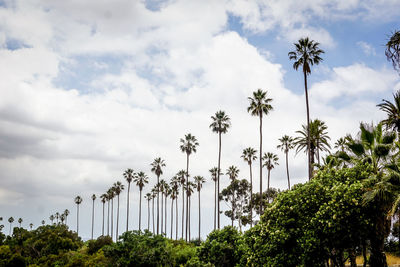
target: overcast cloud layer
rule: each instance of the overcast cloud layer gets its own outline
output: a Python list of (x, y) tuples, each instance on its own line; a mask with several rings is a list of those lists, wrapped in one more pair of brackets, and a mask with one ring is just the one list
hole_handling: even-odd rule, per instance
[[(210, 116), (222, 109), (231, 117), (232, 127), (222, 139), (222, 169), (235, 164), (241, 169), (240, 178), (248, 178), (248, 167), (240, 157), (243, 148), (250, 146), (258, 149), (258, 119), (247, 114), (248, 98), (258, 87), (268, 91), (274, 110), (264, 120), (264, 151), (276, 152), (282, 160), (272, 172), (271, 186), (286, 189), (284, 155), (276, 149), (278, 138), (285, 134), (294, 135), (305, 121), (305, 103), (301, 73), (290, 76), (293, 71), (288, 63), (276, 60), (283, 51), (285, 56), (299, 37), (308, 36), (320, 42), (327, 55), (338, 58), (334, 63), (327, 61), (313, 70), (310, 91), (311, 117), (325, 120), (333, 144), (336, 139), (348, 133), (356, 134), (360, 121), (376, 122), (384, 117), (375, 104), (383, 98), (390, 99), (393, 91), (400, 88), (399, 77), (383, 57), (383, 48), (372, 43), (383, 44), (392, 27), (369, 40), (359, 39), (351, 46), (362, 54), (350, 64), (340, 62), (340, 57), (351, 57), (341, 46), (344, 41), (332, 25), (345, 22), (350, 27), (374, 23), (388, 25), (398, 19), (399, 1), (255, 1), (132, 1), (128, 0), (106, 1), (0, 1), (0, 137), (0, 217), (23, 217), (25, 226), (32, 222), (37, 226), (57, 211), (71, 210), (69, 224), (75, 230), (75, 208), (73, 200), (77, 194), (83, 197), (81, 223), (82, 235), (88, 238), (92, 194), (101, 195), (117, 180), (123, 181), (122, 172), (128, 168), (146, 172), (151, 179), (144, 192), (154, 185), (155, 177), (150, 171), (150, 164), (155, 157), (162, 157), (167, 163), (163, 177), (168, 180), (179, 170), (185, 168), (185, 155), (179, 151), (179, 139), (189, 132), (195, 135), (200, 143), (197, 153), (191, 156), (190, 171), (191, 175), (203, 175), (207, 181), (202, 192), (204, 214), (210, 214), (213, 209), (213, 186), (208, 171), (217, 164), (218, 138), (209, 128)], [(305, 154), (290, 152), (290, 170), (293, 183), (306, 182), (306, 160)], [(133, 188), (132, 195), (131, 228), (137, 228), (138, 188)], [(121, 222), (125, 221), (126, 191), (121, 198)], [(212, 229), (211, 215), (203, 219), (205, 234)], [(96, 201), (96, 220), (101, 221), (101, 205)], [(285, 45), (268, 50), (268, 41)], [(229, 183), (227, 176), (222, 176), (222, 187)], [(264, 42), (262, 46), (252, 41), (253, 36)], [(197, 213), (192, 213), (193, 225), (197, 225)], [(99, 223), (94, 234), (101, 234)], [(222, 215), (224, 225), (230, 222)], [(252, 172), (258, 173), (257, 163)], [(147, 227), (146, 212), (143, 221)], [(148, 208), (143, 201), (144, 212)]]

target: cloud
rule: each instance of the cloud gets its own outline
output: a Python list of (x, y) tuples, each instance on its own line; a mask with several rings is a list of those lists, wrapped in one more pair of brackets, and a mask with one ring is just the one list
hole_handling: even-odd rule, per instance
[(375, 56), (376, 54), (375, 48), (371, 45), (363, 41), (359, 41), (358, 43), (357, 41), (357, 44), (367, 56)]

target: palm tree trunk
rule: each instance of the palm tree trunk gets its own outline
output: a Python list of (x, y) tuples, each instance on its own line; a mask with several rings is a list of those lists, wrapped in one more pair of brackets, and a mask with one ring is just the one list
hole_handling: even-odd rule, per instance
[(165, 228), (164, 232), (167, 238), (167, 194), (165, 194), (165, 205), (164, 209), (165, 213), (164, 220), (165, 218), (164, 228)]
[(182, 228), (181, 239), (183, 239), (184, 233), (184, 209), (185, 211), (184, 200), (185, 199), (184, 195), (185, 197), (184, 192), (184, 186), (182, 183)]
[(119, 220), (119, 195), (118, 193), (117, 200), (117, 218), (116, 233), (116, 240), (118, 240), (118, 236)]
[(263, 202), (262, 185), (262, 113), (260, 113), (260, 148), (259, 160), (260, 162), (260, 205), (259, 209), (260, 217), (261, 217), (263, 210)]
[(147, 220), (148, 218), (147, 222), (148, 220), (147, 227), (148, 232), (150, 228), (149, 229), (150, 225), (150, 200), (148, 199), (147, 203), (148, 209)]
[(159, 233), (159, 204), (160, 206), (159, 199), (159, 175), (157, 175), (157, 236)]
[(252, 175), (252, 165), (250, 161), (249, 165), (250, 169), (250, 227), (252, 227), (253, 217), (253, 206), (252, 208), (253, 200), (253, 194), (252, 196), (253, 191), (252, 188), (253, 190)]
[(93, 237), (94, 223), (94, 201), (93, 199), (92, 208), (92, 225), (91, 238), (93, 241)]
[(103, 202), (103, 214), (102, 229), (102, 236), (104, 236), (104, 229), (105, 215), (104, 208), (105, 210), (105, 202)]
[(267, 194), (268, 204), (270, 200), (270, 191), (269, 193), (270, 185), (270, 169), (268, 169), (268, 174), (267, 189)]
[[(189, 217), (188, 213), (189, 209), (189, 197), (187, 193), (186, 195), (186, 227), (185, 240), (188, 241), (188, 222)], [(188, 188), (188, 183), (189, 175), (188, 171), (189, 167), (189, 155), (187, 152), (187, 161), (186, 178), (186, 188)]]
[(177, 196), (175, 204), (176, 206), (176, 227), (175, 232), (176, 230), (175, 236), (176, 234), (176, 241), (178, 238), (178, 198)]
[(11, 236), (12, 224), (13, 223), (10, 223), (9, 236)]
[(190, 243), (191, 238), (191, 234), (190, 221), (190, 214), (191, 202), (191, 198), (189, 195), (189, 206), (188, 219), (189, 223), (188, 221), (188, 229), (189, 235), (189, 239), (188, 239)]
[(113, 239), (113, 198), (111, 201), (111, 239)]
[(172, 241), (173, 229), (173, 206), (174, 200), (175, 199), (171, 198), (171, 223), (170, 228), (171, 226), (170, 233), (170, 238)]
[(305, 70), (303, 70), (304, 78), (305, 91), (306, 101), (307, 119), (307, 135), (308, 157), (308, 163), (309, 179), (310, 181), (312, 177), (312, 173), (311, 154), (311, 149), (310, 134), (310, 130), (309, 126), (310, 122), (309, 107), (308, 95), (307, 80), (307, 75)]
[(220, 202), (219, 198), (220, 186), (220, 168), (221, 150), (222, 143), (221, 136), (221, 132), (219, 132), (219, 149), (218, 160), (217, 185), (217, 203), (218, 207), (217, 209), (218, 225), (218, 229), (220, 229)]
[(198, 217), (199, 223), (199, 242), (200, 240), (201, 234), (200, 230), (201, 232), (201, 211), (200, 204), (201, 206), (200, 202), (201, 204), (200, 195), (200, 190), (198, 190), (198, 199), (199, 203), (198, 201), (199, 205), (199, 219)]
[(216, 225), (217, 209), (216, 211), (217, 205), (217, 201), (216, 197), (217, 193), (217, 179), (215, 182), (214, 198), (214, 230), (216, 230)]
[(153, 234), (155, 234), (155, 225), (154, 210), (154, 197), (152, 197), (152, 222), (153, 230)]
[(163, 231), (163, 221), (164, 223), (163, 216), (163, 207), (164, 203), (163, 205), (164, 195), (163, 197), (164, 193), (162, 191), (161, 194), (162, 192), (161, 197), (161, 210), (160, 221), (161, 219), (160, 226), (160, 232), (162, 235)]
[[(232, 228), (234, 224), (234, 220), (235, 206), (235, 191), (233, 186), (233, 191), (232, 206)], [(234, 181), (233, 179), (232, 183)]]
[(110, 226), (110, 200), (108, 200), (108, 204), (107, 217), (107, 236), (110, 236), (109, 232)]
[(371, 236), (370, 238), (371, 246), (371, 251), (370, 260), (369, 262), (371, 267), (387, 267), (386, 257), (384, 251), (384, 242), (386, 235), (386, 230), (388, 221), (387, 220), (385, 215), (380, 215), (377, 219), (374, 226), (374, 232)]
[(129, 199), (130, 193), (130, 182), (128, 182), (127, 198), (127, 215), (126, 228), (126, 232), (128, 231), (129, 219), (129, 211), (130, 197)]
[(79, 236), (79, 204), (77, 204), (77, 233)]
[(286, 166), (287, 172), (288, 186), (289, 191), (290, 189), (290, 181), (289, 176), (288, 161), (288, 151), (286, 151), (285, 155), (286, 153)]
[(142, 190), (140, 190), (140, 194), (139, 207), (139, 234), (141, 230), (141, 204)]

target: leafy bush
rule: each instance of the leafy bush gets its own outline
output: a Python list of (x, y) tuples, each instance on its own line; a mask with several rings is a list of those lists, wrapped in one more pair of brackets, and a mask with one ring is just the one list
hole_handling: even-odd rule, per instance
[(89, 254), (93, 254), (97, 252), (98, 250), (107, 245), (111, 245), (113, 242), (110, 236), (101, 236), (96, 239), (97, 240), (92, 240), (88, 241), (88, 252)]

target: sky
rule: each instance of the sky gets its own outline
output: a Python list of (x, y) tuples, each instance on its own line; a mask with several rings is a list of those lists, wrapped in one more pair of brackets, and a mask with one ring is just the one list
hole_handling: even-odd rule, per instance
[[(149, 177), (149, 184), (142, 190), (145, 194), (154, 186), (156, 179), (149, 164), (158, 156), (166, 161), (163, 178), (169, 181), (179, 170), (186, 168), (186, 156), (179, 149), (179, 140), (189, 133), (195, 135), (200, 145), (196, 153), (190, 156), (190, 174), (204, 176), (206, 180), (202, 192), (202, 237), (213, 229), (212, 215), (214, 186), (208, 170), (217, 165), (218, 153), (218, 135), (210, 131), (211, 116), (221, 109), (231, 118), (231, 128), (222, 137), (222, 152), (221, 167), (223, 171), (232, 165), (239, 166), (239, 179), (249, 179), (249, 167), (240, 156), (245, 147), (259, 148), (258, 119), (247, 114), (248, 98), (258, 87), (267, 91), (274, 109), (263, 120), (263, 151), (276, 153), (281, 160), (271, 173), (271, 186), (285, 190), (287, 186), (284, 154), (276, 148), (279, 138), (286, 134), (294, 137), (306, 120), (303, 74), (293, 69), (287, 55), (299, 38), (308, 37), (318, 42), (324, 51), (322, 63), (313, 67), (309, 79), (310, 117), (323, 120), (327, 125), (332, 147), (336, 140), (347, 133), (356, 134), (360, 122), (378, 123), (385, 115), (375, 106), (384, 99), (392, 100), (392, 93), (400, 88), (400, 77), (383, 55), (389, 34), (400, 27), (400, 0), (331, 0), (278, 1), (214, 0), (135, 1), (129, 0), (52, 1), (48, 0), (0, 0), (0, 214), (6, 221), (9, 217), (22, 218), (24, 228), (33, 223), (36, 228), (43, 219), (48, 223), (50, 215), (69, 209), (68, 225), (76, 230), (76, 214), (75, 195), (84, 198), (80, 208), (80, 233), (83, 238), (90, 238), (91, 194), (101, 195), (117, 181), (125, 182), (122, 174), (128, 168), (145, 172)], [(307, 159), (305, 153), (290, 151), (289, 164), (292, 184), (307, 182)], [(137, 229), (139, 194), (137, 186), (131, 186), (130, 229)], [(95, 200), (95, 236), (101, 235), (102, 207), (100, 201)], [(120, 229), (126, 228), (126, 190), (121, 193)], [(192, 237), (197, 235), (197, 201), (192, 201)], [(144, 200), (142, 226), (147, 227), (147, 206)], [(221, 188), (229, 184), (228, 176), (221, 176)], [(230, 224), (229, 219), (222, 214), (222, 225)], [(259, 173), (259, 164), (254, 164), (253, 173)], [(254, 181), (256, 189), (260, 179), (255, 175)], [(266, 185), (266, 170), (262, 183)], [(222, 211), (229, 207), (221, 203)]]

